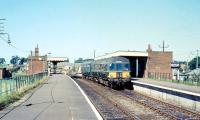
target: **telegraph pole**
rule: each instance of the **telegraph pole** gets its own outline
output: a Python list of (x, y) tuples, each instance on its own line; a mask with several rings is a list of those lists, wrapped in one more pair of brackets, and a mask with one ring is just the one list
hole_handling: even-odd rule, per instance
[(198, 59), (199, 55), (198, 54), (199, 54), (199, 50), (197, 50), (197, 56), (196, 65), (196, 70), (199, 66), (198, 67), (199, 60)]
[(94, 60), (96, 56), (96, 50), (94, 50)]
[(0, 37), (10, 45), (11, 43), (10, 37), (9, 33), (5, 33), (4, 31), (4, 27), (3, 24), (5, 23), (1, 22), (1, 21), (5, 21), (7, 19), (0, 19), (0, 31), (0, 35), (4, 35), (2, 36), (7, 35), (7, 41), (3, 38), (0, 36)]
[(163, 41), (162, 45), (163, 46), (159, 45), (159, 48), (162, 48), (163, 52), (165, 52), (165, 49), (170, 47), (169, 46), (168, 44), (166, 47), (164, 40)]
[(31, 69), (29, 74), (32, 75), (33, 75), (33, 53), (31, 49), (30, 53), (31, 52), (30, 60), (31, 58), (31, 64), (30, 69)]

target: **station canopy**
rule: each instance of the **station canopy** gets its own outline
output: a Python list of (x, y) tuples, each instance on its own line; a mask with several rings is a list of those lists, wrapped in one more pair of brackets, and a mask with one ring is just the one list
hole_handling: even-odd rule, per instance
[(66, 57), (49, 57), (48, 56), (47, 61), (54, 62), (52, 61), (63, 62), (68, 62), (70, 60)]
[(106, 54), (95, 58), (95, 60), (104, 59), (112, 57), (148, 57), (148, 53), (147, 52), (135, 51), (115, 51), (117, 52), (109, 53)]

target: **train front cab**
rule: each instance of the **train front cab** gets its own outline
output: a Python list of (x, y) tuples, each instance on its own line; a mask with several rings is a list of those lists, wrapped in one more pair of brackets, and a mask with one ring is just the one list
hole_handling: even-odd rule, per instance
[(111, 63), (109, 67), (108, 78), (109, 79), (108, 82), (109, 86), (114, 89), (128, 89), (133, 90), (133, 85), (131, 81), (130, 72), (130, 65), (129, 63), (125, 63), (121, 62), (123, 63)]

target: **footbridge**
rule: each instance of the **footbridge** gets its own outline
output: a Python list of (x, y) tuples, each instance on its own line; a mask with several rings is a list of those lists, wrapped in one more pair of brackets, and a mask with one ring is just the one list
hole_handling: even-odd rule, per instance
[(53, 64), (54, 74), (56, 73), (57, 65), (59, 62), (69, 62), (69, 58), (67, 57), (48, 57), (47, 59), (48, 63), (52, 63)]

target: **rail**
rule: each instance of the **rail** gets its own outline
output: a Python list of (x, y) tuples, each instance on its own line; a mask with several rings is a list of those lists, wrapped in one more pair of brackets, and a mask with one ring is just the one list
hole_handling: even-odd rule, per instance
[[(134, 102), (138, 103), (138, 104), (143, 106), (154, 112), (155, 116), (157, 115), (164, 119), (164, 118), (172, 120), (183, 119), (196, 119), (200, 120), (200, 115), (197, 111), (193, 111), (189, 109), (182, 107), (170, 104), (164, 101), (161, 101), (156, 99), (149, 96), (144, 95), (139, 93), (128, 90), (118, 91), (110, 89), (101, 85), (98, 88), (97, 86), (98, 84), (95, 85), (93, 82), (85, 80), (84, 80), (81, 82), (88, 84), (90, 83), (90, 88), (91, 86), (92, 91), (95, 91), (110, 103), (114, 104), (117, 107), (129, 117), (127, 118), (134, 119), (140, 119), (141, 116), (137, 116), (137, 113), (133, 112), (135, 111), (130, 111), (129, 109), (131, 105), (134, 106)], [(119, 102), (124, 100), (128, 101), (132, 101), (130, 105), (127, 108), (126, 103)], [(122, 99), (120, 101), (116, 100), (118, 99)], [(109, 92), (114, 94), (106, 94), (109, 93)], [(116, 96), (118, 97), (113, 97)]]
[(192, 77), (192, 78), (187, 75), (181, 79), (177, 80), (177, 78), (175, 79), (173, 79), (173, 76), (169, 73), (162, 73), (152, 72), (148, 72), (147, 76), (149, 79), (158, 80), (170, 82), (177, 83), (187, 84), (189, 85), (200, 86), (200, 77), (199, 75), (195, 75), (195, 73)]
[(189, 110), (186, 108), (179, 107), (168, 103), (163, 101), (158, 100), (154, 98), (141, 94), (136, 92), (132, 93), (128, 91), (123, 91), (118, 93), (124, 95), (127, 97), (133, 100), (146, 107), (150, 108), (150, 109), (155, 111), (161, 115), (162, 115), (171, 119), (177, 120), (178, 119), (200, 119), (200, 114), (197, 112), (196, 112)]

